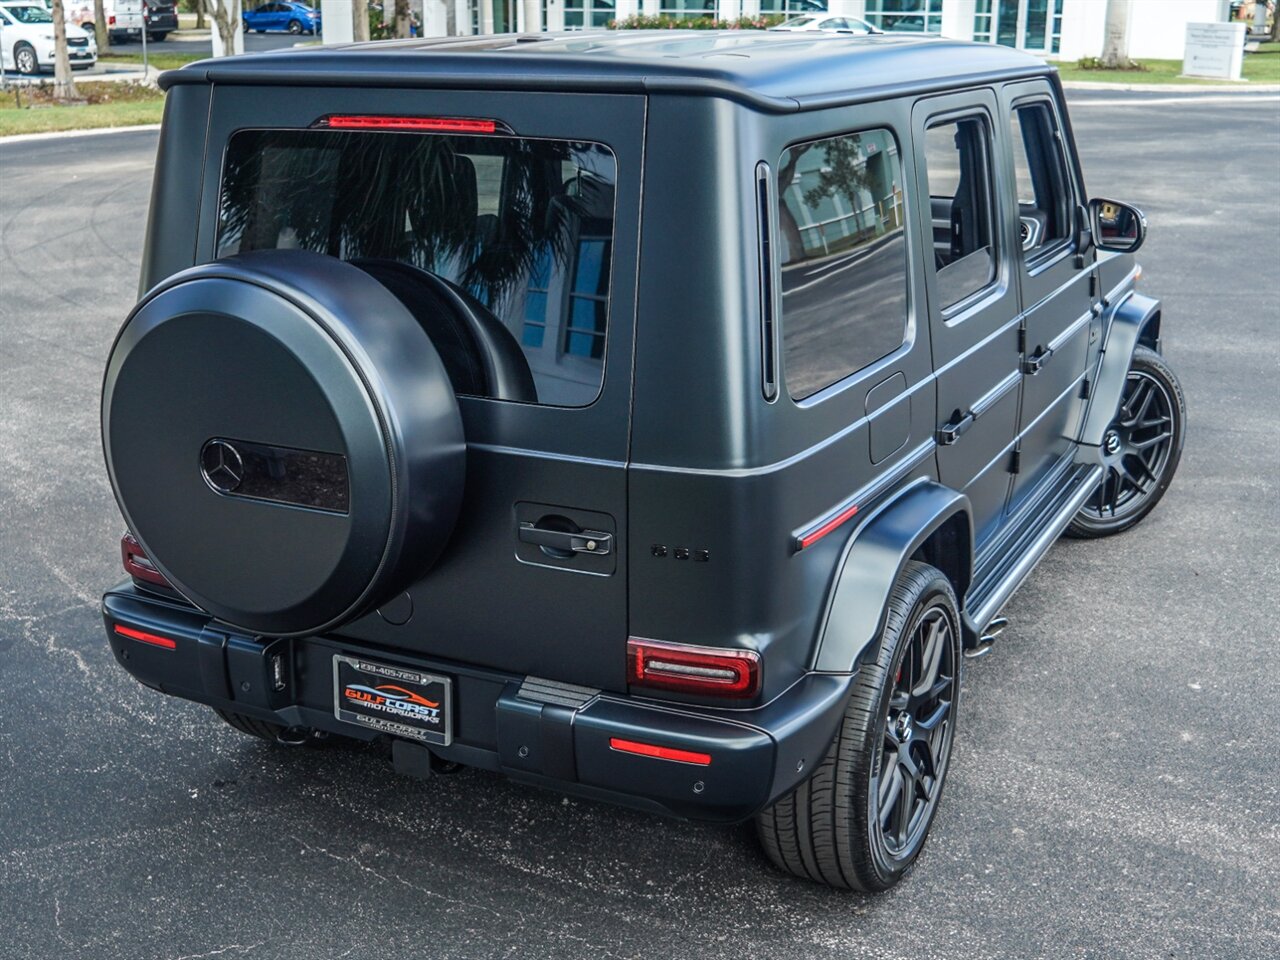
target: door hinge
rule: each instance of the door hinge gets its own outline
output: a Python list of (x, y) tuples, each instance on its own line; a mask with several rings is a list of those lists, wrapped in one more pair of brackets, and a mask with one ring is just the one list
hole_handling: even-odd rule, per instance
[(1082, 379), (1080, 394), (1080, 399), (1089, 399), (1091, 392), (1091, 382), (1088, 378)]
[(1016, 474), (1020, 473), (1021, 459), (1021, 449), (1015, 448), (1012, 454), (1009, 471), (1012, 474)]
[(1089, 282), (1089, 296), (1091, 301), (1096, 301), (1098, 295), (1099, 283), (1099, 278), (1097, 272), (1090, 273)]
[(1026, 354), (1027, 333), (1025, 327), (1020, 327), (1018, 331), (1018, 342), (1017, 340), (1019, 354)]

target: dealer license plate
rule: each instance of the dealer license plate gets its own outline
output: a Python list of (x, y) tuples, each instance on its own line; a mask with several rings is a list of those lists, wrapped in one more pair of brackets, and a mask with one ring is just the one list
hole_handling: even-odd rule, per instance
[(333, 657), (335, 715), (338, 719), (397, 736), (408, 737), (426, 743), (448, 746), (451, 741), (451, 682), (450, 678), (339, 654)]

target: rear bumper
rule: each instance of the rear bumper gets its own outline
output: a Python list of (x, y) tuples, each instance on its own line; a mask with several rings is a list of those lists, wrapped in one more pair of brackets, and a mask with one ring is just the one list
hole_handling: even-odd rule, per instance
[[(845, 674), (808, 674), (769, 704), (749, 710), (692, 707), (587, 689), (414, 656), (330, 637), (268, 640), (227, 632), (194, 608), (153, 597), (128, 584), (109, 591), (102, 600), (109, 644), (118, 662), (139, 681), (161, 692), (288, 726), (307, 727), (357, 739), (375, 739), (377, 732), (335, 719), (333, 706), (333, 656), (357, 654), (386, 663), (449, 676), (455, 682), (451, 745), (429, 747), (439, 758), (506, 773), (512, 778), (563, 791), (684, 818), (720, 822), (743, 821), (792, 789), (822, 760), (840, 721), (853, 676)], [(615, 738), (708, 755), (709, 763), (697, 764), (621, 752), (610, 745)], [(116, 632), (118, 626), (172, 640), (172, 647), (139, 641)]]

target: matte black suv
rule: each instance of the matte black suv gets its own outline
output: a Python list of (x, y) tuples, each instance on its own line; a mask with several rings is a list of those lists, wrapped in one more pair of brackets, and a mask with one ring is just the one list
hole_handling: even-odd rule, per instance
[(1126, 204), (1087, 199), (1060, 86), (1045, 63), (1006, 48), (896, 36), (665, 32), (401, 42), (227, 59), (171, 72), (141, 282), (143, 294), (111, 350), (101, 402), (106, 466), (127, 526), (124, 582), (103, 597), (107, 636), (119, 663), (147, 686), (209, 705), (240, 731), (291, 744), (333, 734), (386, 744), (398, 770), (423, 774), (464, 763), (524, 781), (688, 818), (732, 822), (754, 817), (770, 859), (803, 878), (871, 891), (892, 886), (917, 858), (937, 807), (954, 739), (962, 658), (988, 650), (1002, 606), (1062, 532), (1094, 537), (1131, 527), (1156, 505), (1175, 471), (1183, 440), (1183, 394), (1160, 354), (1160, 302), (1134, 292), (1144, 219)]

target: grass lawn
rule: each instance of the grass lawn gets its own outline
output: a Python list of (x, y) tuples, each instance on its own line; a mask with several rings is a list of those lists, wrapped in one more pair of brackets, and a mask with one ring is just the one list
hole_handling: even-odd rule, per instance
[[(162, 53), (150, 53), (148, 59), (149, 66), (159, 70), (175, 69), (195, 61), (209, 58), (209, 54), (181, 53), (166, 52)], [(143, 60), (141, 53), (120, 53), (109, 51), (100, 57), (102, 63), (124, 64), (141, 69)]]
[[(1229, 86), (1244, 86), (1230, 81), (1218, 81), (1207, 79), (1181, 77), (1182, 60), (1145, 60), (1140, 61), (1146, 70), (1117, 70), (1083, 69), (1076, 63), (1062, 62), (1057, 65), (1063, 80), (1147, 84), (1218, 83)], [(1264, 43), (1257, 52), (1244, 54), (1242, 73), (1243, 79), (1256, 83), (1280, 83), (1280, 43)]]
[(157, 89), (140, 84), (117, 82), (83, 82), (76, 83), (78, 94), (88, 102), (81, 104), (58, 104), (51, 99), (51, 85), (8, 89), (0, 98), (0, 136), (17, 134), (159, 123), (162, 114), (164, 94)]

